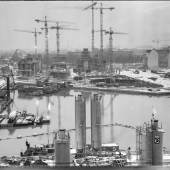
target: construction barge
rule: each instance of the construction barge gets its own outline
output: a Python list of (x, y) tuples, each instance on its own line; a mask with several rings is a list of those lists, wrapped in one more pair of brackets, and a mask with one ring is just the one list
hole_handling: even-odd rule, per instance
[(50, 122), (50, 120), (48, 116), (45, 117), (41, 115), (42, 116), (35, 116), (35, 115), (31, 113), (27, 113), (26, 111), (21, 112), (17, 111), (13, 111), (8, 115), (10, 116), (1, 116), (0, 119), (0, 129), (7, 128), (22, 127), (35, 126), (39, 126), (45, 124), (49, 124)]
[(18, 92), (20, 96), (41, 96), (51, 94), (57, 93), (61, 91), (62, 90), (71, 88), (70, 87), (70, 85), (68, 83), (64, 82), (60, 82), (56, 83), (47, 83), (43, 85), (35, 84), (22, 84), (18, 85)]

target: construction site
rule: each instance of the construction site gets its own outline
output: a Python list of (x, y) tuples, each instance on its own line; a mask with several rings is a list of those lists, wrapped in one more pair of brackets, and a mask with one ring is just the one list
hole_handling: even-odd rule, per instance
[[(18, 20), (11, 22), (10, 35), (16, 37), (16, 49), (6, 52), (0, 51), (0, 161), (0, 167), (34, 167), (66, 167), (73, 168), (77, 167), (88, 168), (96, 167), (125, 168), (158, 167), (162, 168), (170, 166), (169, 121), (170, 75), (170, 53), (169, 40), (156, 37), (139, 36), (136, 40), (148, 38), (149, 46), (138, 48), (133, 44), (135, 41), (131, 31), (132, 24), (126, 23), (123, 27), (119, 27), (122, 23), (115, 20), (120, 20), (119, 15), (123, 9), (127, 12), (125, 7), (117, 3), (98, 1), (87, 1), (83, 2), (74, 2), (72, 6), (63, 5), (62, 2), (44, 2), (38, 7), (39, 2), (29, 2), (28, 8), (21, 4), (23, 11), (16, 10), (22, 8), (16, 3), (8, 5), (3, 3), (3, 10), (13, 7), (18, 17), (22, 15), (30, 19), (25, 27)], [(137, 23), (136, 27), (140, 30), (137, 25), (140, 24), (135, 20), (134, 13), (138, 10), (129, 12), (129, 17)], [(132, 9), (133, 4), (138, 9), (140, 5), (135, 2), (126, 9)], [(27, 10), (31, 10), (35, 4), (31, 15), (25, 14)], [(61, 15), (55, 15), (49, 11), (59, 12)], [(150, 5), (145, 4), (148, 9), (153, 10)], [(115, 31), (117, 26), (121, 31)], [(161, 46), (162, 42), (167, 44)], [(27, 44), (24, 50), (24, 43)], [(8, 18), (12, 18), (11, 13)], [(63, 10), (68, 12), (59, 11)]]

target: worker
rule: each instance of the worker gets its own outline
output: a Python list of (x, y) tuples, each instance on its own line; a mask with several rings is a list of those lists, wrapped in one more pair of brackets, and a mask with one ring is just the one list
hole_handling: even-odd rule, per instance
[(23, 152), (20, 152), (20, 156), (22, 157), (23, 156)]
[(30, 147), (30, 145), (28, 141), (26, 139), (26, 144), (28, 150)]
[(127, 153), (127, 157), (130, 161), (131, 157), (131, 147), (129, 146), (127, 150), (128, 150)]

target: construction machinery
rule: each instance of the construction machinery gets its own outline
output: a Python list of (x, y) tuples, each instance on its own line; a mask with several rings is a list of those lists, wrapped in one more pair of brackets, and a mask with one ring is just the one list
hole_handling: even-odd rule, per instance
[(110, 26), (109, 30), (104, 30), (104, 31), (107, 36), (108, 33), (109, 37), (109, 60), (110, 66), (109, 70), (111, 71), (111, 67), (112, 69), (111, 65), (113, 54), (113, 34), (126, 34), (128, 33), (118, 32), (114, 32)]
[(66, 26), (59, 24), (62, 22), (57, 21), (56, 24), (56, 26), (53, 26), (49, 28), (51, 29), (55, 29), (56, 31), (56, 38), (57, 52), (57, 57), (59, 55), (60, 51), (60, 35), (59, 30), (78, 30), (78, 29), (66, 27)]
[(37, 57), (37, 36), (41, 34), (42, 33), (38, 31), (37, 32), (36, 27), (34, 31), (30, 30), (14, 29), (14, 31), (15, 31), (21, 32), (30, 33), (34, 35), (35, 47), (35, 54)]
[(103, 5), (101, 2), (100, 7), (95, 7), (94, 9), (101, 11), (100, 12), (100, 54), (101, 60), (102, 62), (103, 54), (103, 10), (111, 10), (111, 11), (115, 9), (114, 7), (103, 7)]
[(35, 22), (40, 23), (44, 23), (45, 35), (45, 48), (46, 62), (46, 72), (47, 72), (49, 64), (49, 56), (48, 41), (48, 22), (49, 22), (51, 21), (47, 20), (47, 16), (45, 16), (44, 20), (39, 19), (35, 19)]
[(88, 6), (85, 8), (84, 9), (84, 10), (91, 9), (92, 11), (92, 31), (91, 29), (92, 37), (92, 42), (91, 49), (92, 53), (91, 51), (92, 55), (93, 58), (94, 53), (94, 7), (97, 3), (98, 2), (93, 2), (93, 0), (92, 0), (92, 4)]
[[(39, 19), (35, 19), (36, 22), (39, 23), (44, 23), (44, 27), (40, 28), (45, 31), (45, 46), (46, 62), (46, 72), (47, 72), (49, 65), (49, 54), (48, 39), (48, 32), (49, 28), (52, 29), (56, 29), (57, 31), (56, 35), (57, 39), (57, 53), (59, 53), (59, 29), (64, 29), (64, 28), (59, 26), (59, 22), (68, 23), (73, 24), (72, 22), (58, 21), (51, 20), (47, 20), (47, 16), (45, 16), (44, 20)], [(48, 23), (55, 23), (58, 25), (54, 27), (48, 27)]]

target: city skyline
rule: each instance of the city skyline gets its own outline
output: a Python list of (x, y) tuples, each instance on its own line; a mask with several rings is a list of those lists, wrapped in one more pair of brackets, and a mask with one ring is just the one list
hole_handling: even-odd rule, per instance
[[(82, 10), (86, 7), (91, 4), (91, 1), (75, 1), (43, 2), (38, 1), (36, 2), (31, 1), (27, 2), (18, 2), (10, 1), (8, 2), (0, 2), (0, 21), (1, 19), (0, 28), (0, 50), (6, 50), (23, 49), (34, 50), (34, 36), (27, 33), (14, 31), (14, 29), (34, 30), (36, 27), (40, 32), (40, 28), (44, 25), (41, 23), (37, 23), (33, 20), (37, 18), (42, 19), (46, 16), (49, 20), (73, 22), (73, 24), (66, 25), (72, 28), (76, 28), (80, 30), (61, 30), (60, 35), (60, 50), (73, 50), (87, 48), (91, 51), (91, 10)], [(132, 1), (128, 2), (122, 1), (120, 2), (116, 1), (103, 1), (103, 6), (111, 7), (115, 7), (115, 9), (111, 11), (104, 11), (104, 29), (108, 30), (111, 26), (115, 32), (125, 32), (129, 34), (125, 35), (113, 35), (113, 48), (132, 48), (151, 47), (155, 47), (170, 43), (170, 30), (169, 32), (170, 23), (167, 18), (170, 18), (170, 2), (156, 2), (152, 1), (148, 2), (144, 1)], [(49, 51), (56, 51), (56, 30), (49, 30)], [(45, 46), (44, 33), (40, 36), (38, 36), (38, 51), (44, 51)], [(95, 10), (95, 30), (100, 30), (100, 19), (99, 10)], [(95, 32), (95, 48), (100, 48), (100, 33)], [(109, 39), (108, 35), (104, 35), (104, 48), (109, 47)], [(160, 40), (159, 44), (153, 43), (152, 40)], [(54, 26), (55, 24), (50, 23), (49, 26)], [(101, 1), (97, 3), (99, 7)]]

